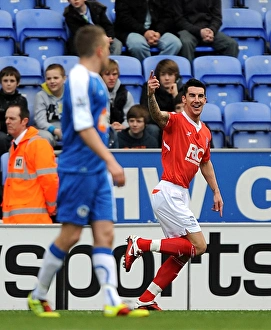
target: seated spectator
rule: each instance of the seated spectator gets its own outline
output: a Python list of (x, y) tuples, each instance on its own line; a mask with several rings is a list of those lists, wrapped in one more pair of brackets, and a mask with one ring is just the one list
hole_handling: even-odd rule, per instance
[(77, 55), (74, 43), (75, 34), (80, 27), (91, 24), (92, 25), (98, 25), (102, 27), (105, 31), (109, 39), (110, 43), (110, 53), (116, 55), (120, 55), (122, 51), (122, 43), (117, 39), (115, 37), (114, 27), (112, 23), (109, 19), (106, 14), (106, 6), (97, 1), (75, 0), (69, 0), (70, 5), (64, 9), (64, 14), (65, 22), (68, 28), (70, 33), (67, 44), (67, 53), (70, 55)]
[(136, 104), (130, 108), (127, 114), (127, 119), (129, 127), (119, 132), (118, 133), (119, 144), (119, 148), (130, 148), (135, 149), (158, 148), (159, 146), (157, 140), (148, 133), (145, 128), (149, 119), (149, 114), (146, 108), (142, 105)]
[(21, 76), (19, 72), (16, 68), (11, 66), (7, 66), (0, 71), (0, 82), (2, 87), (0, 91), (0, 156), (5, 153), (9, 150), (12, 138), (7, 132), (7, 127), (5, 121), (5, 117), (6, 111), (9, 105), (14, 103), (23, 104), (27, 109), (27, 101), (25, 97), (20, 94), (17, 88), (20, 82)]
[(182, 89), (177, 95), (174, 100), (174, 111), (177, 113), (179, 113), (183, 111), (184, 109), (184, 104), (182, 98), (183, 94), (184, 96), (184, 92)]
[(109, 63), (107, 67), (100, 73), (107, 87), (109, 92), (110, 102), (110, 123), (114, 130), (119, 131), (124, 129), (128, 127), (127, 118), (127, 113), (130, 108), (134, 105), (134, 100), (132, 94), (126, 89), (124, 85), (122, 85), (119, 79), (120, 72), (119, 71), (119, 66), (117, 62), (113, 59), (109, 59)]
[(29, 120), (29, 111), (25, 105), (19, 104), (10, 104), (5, 114), (7, 129), (8, 133), (14, 138), (13, 143), (10, 149), (10, 154), (8, 164), (8, 175), (4, 185), (3, 206), (3, 224), (49, 224), (53, 222), (50, 216), (54, 216), (56, 212), (56, 201), (58, 189), (58, 184), (57, 165), (55, 161), (54, 151), (46, 139), (41, 138), (38, 134), (38, 130), (32, 126), (27, 127)]
[(42, 90), (36, 94), (34, 109), (35, 114), (34, 117), (36, 126), (39, 130), (39, 135), (48, 140), (54, 148), (56, 144), (56, 140), (61, 140), (62, 138), (61, 121), (63, 96), (64, 90), (64, 85), (66, 78), (65, 71), (62, 65), (58, 64), (51, 64), (46, 68), (45, 75), (45, 81), (42, 85)]
[[(174, 100), (178, 93), (182, 88), (182, 80), (180, 74), (179, 68), (176, 62), (170, 59), (162, 59), (157, 65), (155, 69), (154, 73), (156, 77), (160, 83), (160, 88), (156, 89), (155, 94), (156, 99), (158, 104), (161, 111), (166, 111), (170, 112), (175, 110)], [(162, 132), (158, 125), (152, 120), (151, 120), (147, 128), (148, 132), (150, 133), (158, 139), (159, 143), (161, 143), (161, 136)], [(141, 104), (147, 107), (148, 106), (147, 87), (147, 83), (144, 83), (141, 96), (140, 103)]]
[(182, 43), (182, 48), (179, 55), (187, 58), (192, 64), (195, 54), (194, 54), (196, 46), (212, 46), (217, 54), (238, 57), (239, 50), (238, 47), (238, 43), (232, 38), (219, 31), (222, 24), (222, 17), (221, 0), (207, 0), (203, 1), (193, 0), (173, 0), (172, 4), (175, 14), (174, 18), (175, 20), (175, 28), (179, 35)]
[(150, 47), (155, 47), (159, 49), (159, 54), (170, 55), (177, 55), (182, 47), (181, 41), (172, 32), (174, 27), (173, 24), (173, 13), (171, 7), (171, 2), (167, 0), (139, 0), (135, 1), (127, 0), (116, 0), (115, 5), (116, 16), (115, 25), (116, 36), (122, 43), (126, 45), (130, 54), (142, 61), (147, 57), (151, 56)]

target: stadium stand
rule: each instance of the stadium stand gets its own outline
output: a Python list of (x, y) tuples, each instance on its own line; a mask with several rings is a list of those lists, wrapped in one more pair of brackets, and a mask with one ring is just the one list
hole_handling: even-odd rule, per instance
[(142, 91), (142, 86), (144, 82), (144, 78), (142, 74), (142, 69), (141, 62), (136, 58), (130, 56), (122, 55), (110, 55), (110, 59), (116, 60), (119, 66), (120, 74), (119, 78), (122, 84), (126, 86), (127, 90), (129, 90), (133, 96), (135, 103), (140, 103), (140, 98)]
[(179, 68), (181, 76), (182, 76), (182, 81), (185, 82), (189, 79), (192, 78), (192, 74), (191, 65), (188, 59), (187, 58), (175, 55), (154, 55), (145, 59), (144, 59), (142, 63), (143, 73), (145, 81), (147, 81), (149, 77), (151, 70), (155, 70), (156, 67), (159, 62), (164, 59), (170, 59), (176, 62)]
[(22, 54), (38, 59), (42, 65), (45, 58), (52, 56), (61, 55), (65, 55), (66, 32), (63, 23), (63, 18), (59, 13), (52, 10), (42, 9), (26, 9), (18, 12), (15, 18), (15, 23), (17, 35), (17, 39), (19, 43)]
[(214, 148), (221, 148), (225, 147), (226, 140), (225, 137), (224, 125), (220, 108), (217, 105), (209, 103), (206, 103), (201, 114), (201, 119), (204, 123), (208, 124), (209, 129), (211, 130), (213, 143), (214, 144)]
[(74, 56), (64, 55), (62, 56), (53, 56), (45, 59), (43, 63), (43, 74), (44, 74), (47, 67), (52, 64), (60, 64), (64, 67), (66, 75), (67, 76), (68, 76), (70, 71), (73, 66), (79, 62), (79, 58), (78, 56)]
[(107, 7), (107, 15), (109, 19), (110, 19), (112, 23), (114, 23), (116, 14), (115, 13), (115, 0), (100, 0), (99, 2), (103, 4)]
[[(68, 0), (45, 0), (44, 3), (43, 7), (49, 9), (53, 10), (57, 12), (61, 15), (63, 15), (64, 9), (64, 8), (68, 6), (69, 4)], [(64, 16), (63, 19), (64, 21)]]
[(249, 95), (251, 101), (255, 101), (267, 104), (271, 108), (271, 96), (270, 92), (271, 88), (271, 55), (260, 55), (258, 56), (252, 56), (246, 60), (244, 65), (244, 69)]
[(16, 32), (13, 26), (12, 16), (9, 12), (4, 10), (0, 10), (0, 56), (8, 56), (12, 55), (16, 53)]
[(243, 66), (246, 59), (251, 56), (256, 55), (263, 55), (266, 51), (266, 41), (267, 41), (265, 29), (264, 29), (262, 17), (260, 13), (254, 10), (242, 8), (231, 8), (227, 9), (223, 9), (222, 13), (223, 17), (223, 22), (220, 30), (226, 34), (234, 38), (238, 42), (239, 46), (239, 53), (238, 58)]
[(224, 108), (228, 103), (242, 101), (246, 98), (245, 91), (246, 93), (246, 85), (245, 78), (242, 72), (242, 67), (240, 62), (236, 57), (213, 55), (215, 56), (203, 56), (195, 58), (192, 65), (194, 76), (196, 79), (200, 80), (206, 84), (207, 101), (210, 103), (216, 104), (221, 110), (223, 116)]
[(15, 18), (18, 12), (25, 9), (34, 9), (36, 5), (36, 0), (15, 0), (17, 1), (11, 0), (0, 0), (0, 9), (3, 10), (7, 11), (11, 14), (13, 22), (15, 22)]
[(268, 10), (271, 10), (271, 0), (245, 0), (245, 6), (250, 9), (254, 10), (260, 13), (262, 17), (262, 18), (264, 22), (265, 16)]
[(268, 10), (265, 15), (264, 21), (264, 25), (266, 33), (267, 42), (269, 43), (269, 47), (270, 49), (271, 33), (271, 10)]
[(229, 138), (230, 146), (236, 148), (271, 148), (271, 111), (267, 104), (251, 102), (235, 102), (227, 105), (224, 110), (224, 121), (226, 134)]

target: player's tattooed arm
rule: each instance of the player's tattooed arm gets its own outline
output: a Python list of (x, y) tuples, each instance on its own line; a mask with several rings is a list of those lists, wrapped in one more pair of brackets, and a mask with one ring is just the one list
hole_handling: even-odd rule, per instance
[(155, 95), (155, 90), (160, 87), (159, 81), (156, 78), (153, 74), (152, 70), (148, 81), (148, 106), (151, 116), (156, 123), (162, 128), (166, 125), (167, 122), (169, 117), (169, 113), (165, 111), (161, 111), (156, 100)]

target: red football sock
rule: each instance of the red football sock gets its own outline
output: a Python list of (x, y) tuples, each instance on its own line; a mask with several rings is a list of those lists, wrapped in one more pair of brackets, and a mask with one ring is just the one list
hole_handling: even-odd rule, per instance
[[(178, 275), (178, 274), (183, 267), (186, 263), (187, 262), (176, 258), (177, 257), (170, 256), (161, 266), (158, 271), (153, 281), (146, 291), (140, 296), (139, 300), (143, 302), (148, 302), (154, 300), (154, 298), (170, 284)], [(156, 285), (152, 285), (153, 282)], [(155, 287), (158, 286), (157, 288)]]
[(196, 252), (194, 245), (187, 239), (179, 237), (177, 238), (166, 238), (161, 240), (160, 252), (163, 253), (176, 256), (178, 257), (182, 255), (193, 257), (195, 256)]
[(143, 252), (150, 251), (150, 247), (152, 240), (140, 238), (138, 238), (137, 243), (138, 246)]

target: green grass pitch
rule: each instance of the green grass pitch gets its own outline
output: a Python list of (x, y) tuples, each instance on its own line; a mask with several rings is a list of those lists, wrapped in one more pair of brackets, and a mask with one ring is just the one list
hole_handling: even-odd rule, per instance
[(152, 311), (149, 317), (143, 318), (129, 318), (125, 317), (109, 318), (105, 318), (100, 311), (60, 311), (62, 317), (55, 319), (46, 319), (37, 317), (29, 311), (0, 311), (0, 330), (95, 330), (173, 330), (177, 329), (184, 330), (271, 330), (271, 311), (164, 311), (160, 312), (156, 311)]

